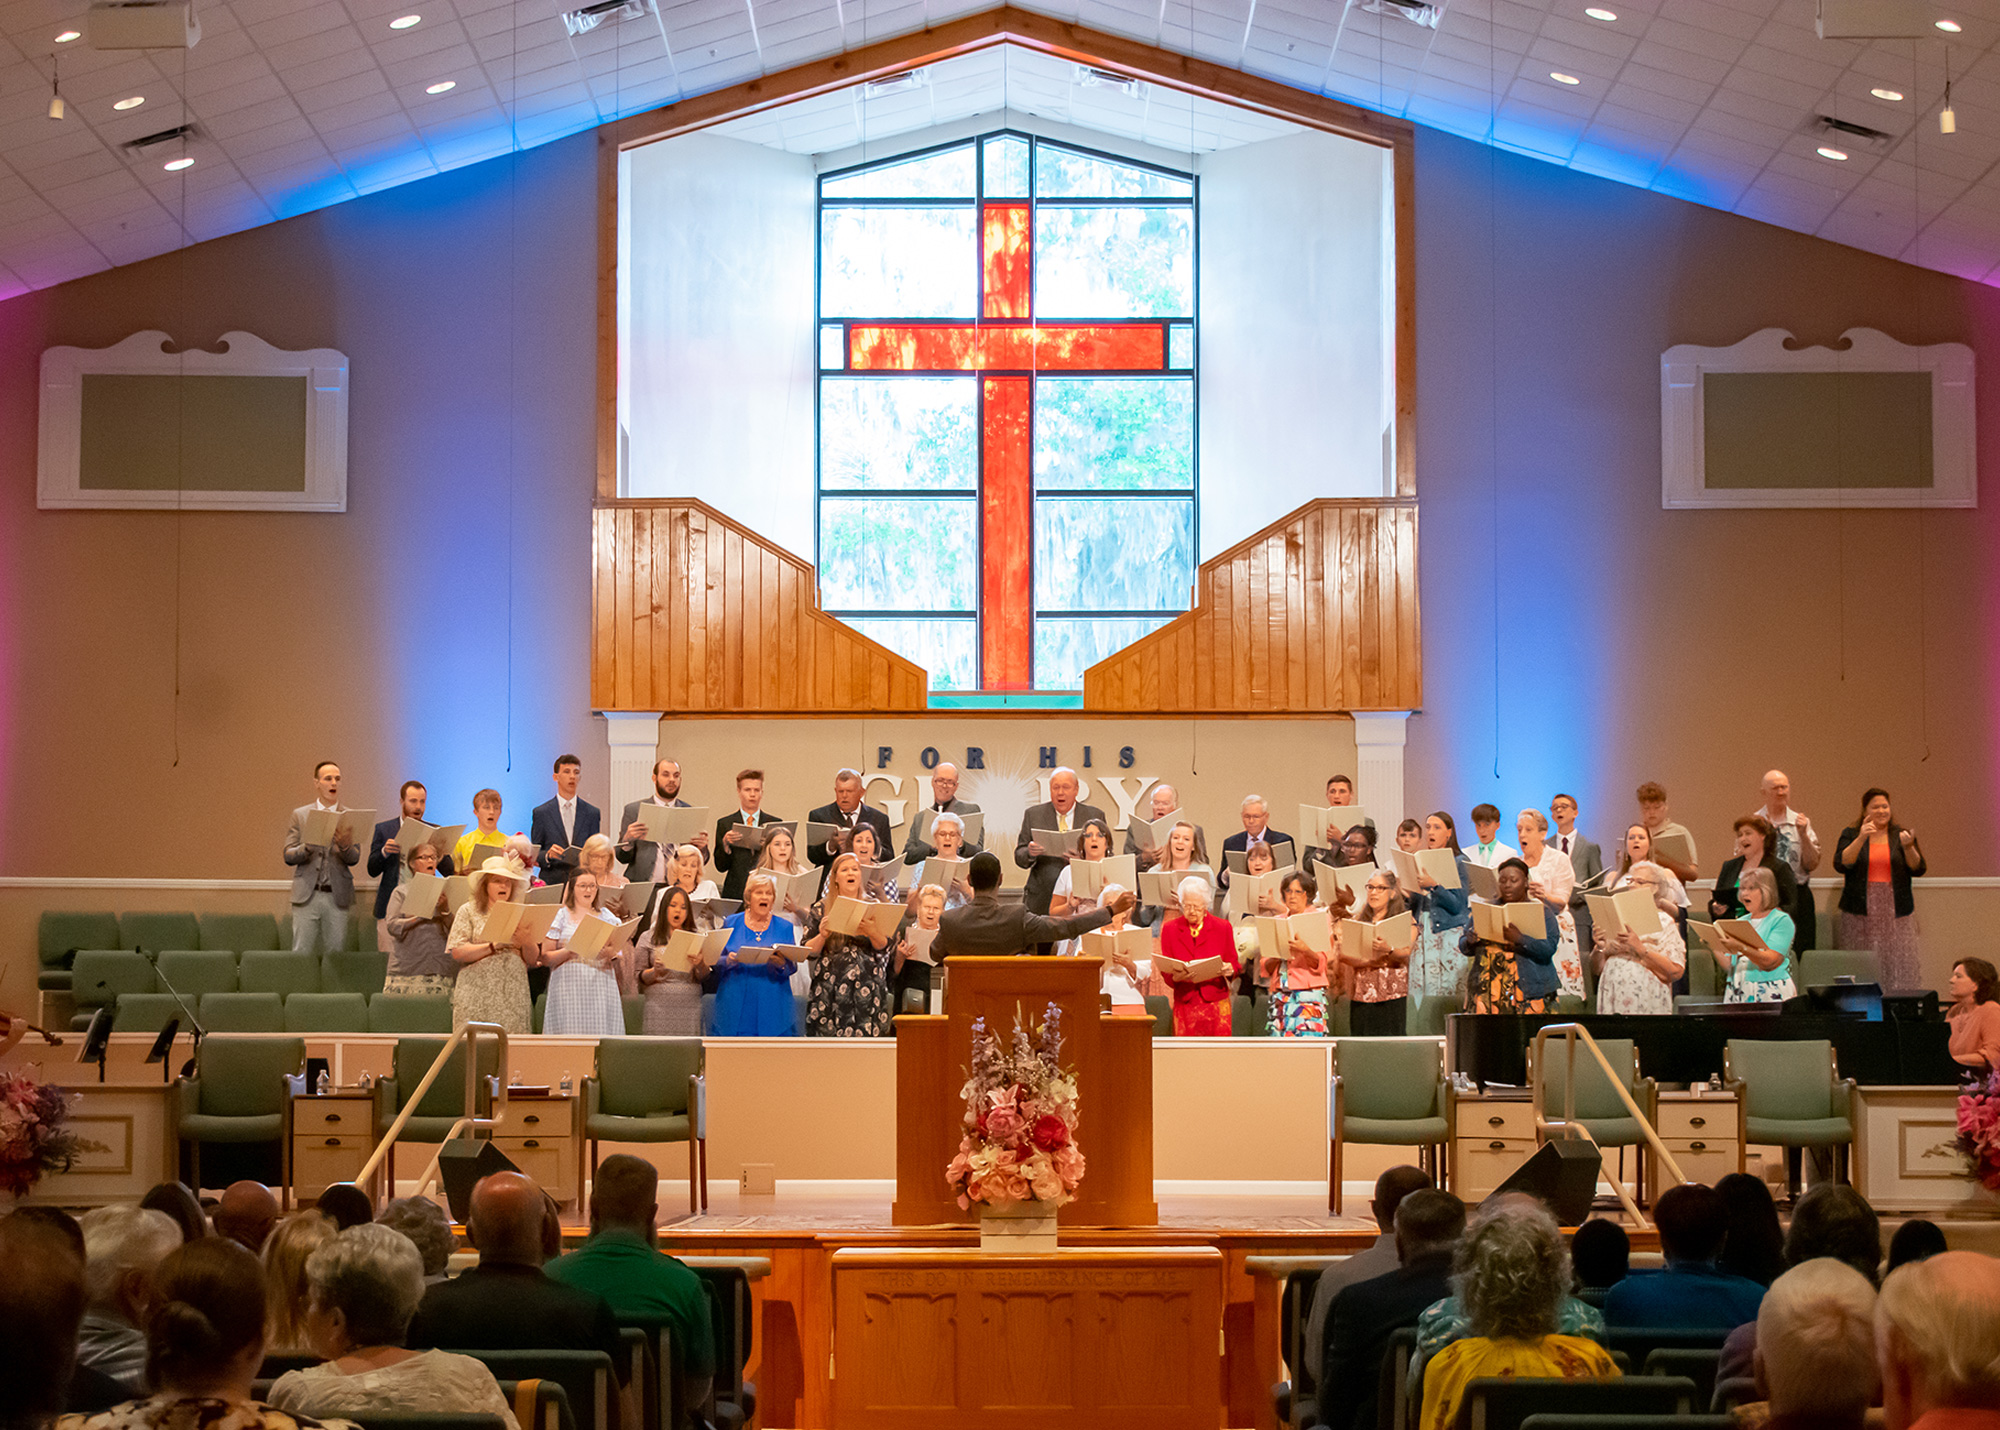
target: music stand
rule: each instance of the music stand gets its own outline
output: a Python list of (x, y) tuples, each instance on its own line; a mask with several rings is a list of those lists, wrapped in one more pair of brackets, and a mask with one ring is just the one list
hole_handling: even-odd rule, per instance
[(106, 1081), (106, 1057), (113, 1020), (111, 1011), (107, 1008), (99, 1008), (93, 1015), (87, 1030), (85, 1042), (78, 1056), (79, 1063), (95, 1062), (98, 1067), (100, 1085)]
[(167, 1063), (179, 1026), (179, 1019), (170, 1019), (158, 1034), (144, 1061), (146, 1065), (162, 1063), (163, 1083), (170, 1083), (172, 1079)]

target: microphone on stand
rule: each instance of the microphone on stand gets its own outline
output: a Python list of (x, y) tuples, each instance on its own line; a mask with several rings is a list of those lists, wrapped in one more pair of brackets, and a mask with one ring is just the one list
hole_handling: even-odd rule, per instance
[[(191, 1032), (192, 1045), (190, 1057), (180, 1070), (180, 1077), (190, 1077), (194, 1075), (200, 1044), (206, 1031), (183, 996), (160, 965), (159, 952), (140, 949), (134, 949), (153, 966), (157, 978), (173, 998), (187, 1019)], [(163, 1060), (167, 1050), (162, 1049)]]

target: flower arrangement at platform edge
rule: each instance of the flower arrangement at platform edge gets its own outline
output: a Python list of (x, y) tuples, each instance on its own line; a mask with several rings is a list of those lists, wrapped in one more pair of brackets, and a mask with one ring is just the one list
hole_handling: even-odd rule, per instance
[(1962, 1091), (1957, 1101), (1958, 1146), (1968, 1159), (1973, 1177), (1989, 1190), (2000, 1192), (2000, 1070), (1981, 1078), (1974, 1077)]
[(22, 1073), (0, 1073), (0, 1188), (18, 1198), (25, 1195), (46, 1173), (68, 1171), (80, 1152), (102, 1149), (65, 1126), (69, 1113), (69, 1100), (63, 1089), (37, 1081)]
[(977, 1204), (997, 1208), (1034, 1200), (1053, 1209), (1071, 1201), (1085, 1171), (1085, 1159), (1076, 1144), (1077, 1094), (1075, 1071), (1062, 1065), (1061, 1009), (1051, 1001), (1032, 1033), (1017, 1008), (1011, 1044), (1004, 1046), (982, 1017), (973, 1023), (970, 1066), (962, 1094), (965, 1103), (964, 1128), (959, 1150), (944, 1172), (962, 1210)]

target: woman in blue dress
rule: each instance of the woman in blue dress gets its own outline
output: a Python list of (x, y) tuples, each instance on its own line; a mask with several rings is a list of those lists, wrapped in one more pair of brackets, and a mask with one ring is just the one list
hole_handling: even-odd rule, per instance
[(764, 962), (748, 963), (737, 958), (737, 950), (797, 944), (795, 927), (787, 920), (774, 915), (775, 883), (768, 871), (752, 871), (744, 889), (742, 910), (724, 923), (731, 935), (717, 970), (717, 994), (710, 1032), (715, 1036), (796, 1036), (797, 1030), (795, 1003), (789, 982), (797, 965), (789, 958), (775, 957)]

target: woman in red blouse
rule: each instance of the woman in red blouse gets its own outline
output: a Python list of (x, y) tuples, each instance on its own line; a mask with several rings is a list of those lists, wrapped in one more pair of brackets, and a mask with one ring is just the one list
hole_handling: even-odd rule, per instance
[(1230, 989), (1240, 970), (1233, 929), (1227, 920), (1210, 913), (1207, 879), (1193, 876), (1183, 881), (1177, 891), (1181, 911), (1166, 923), (1161, 933), (1160, 954), (1189, 965), (1211, 957), (1222, 960), (1222, 975), (1198, 981), (1182, 979), (1163, 969), (1161, 973), (1172, 995), (1175, 1034), (1179, 1036), (1228, 1036), (1231, 1031)]

